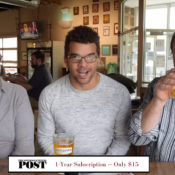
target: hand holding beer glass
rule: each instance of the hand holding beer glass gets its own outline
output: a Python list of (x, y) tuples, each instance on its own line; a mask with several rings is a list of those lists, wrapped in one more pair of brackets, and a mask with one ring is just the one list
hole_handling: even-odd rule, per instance
[(53, 139), (54, 151), (54, 155), (73, 155), (74, 141), (73, 135), (72, 137), (70, 134), (66, 133), (60, 133), (58, 134), (54, 134)]
[(175, 68), (174, 68), (172, 69), (171, 70), (167, 72), (167, 74), (158, 81), (156, 85), (156, 96), (160, 98), (158, 99), (162, 99), (160, 100), (165, 102), (170, 98), (175, 98)]

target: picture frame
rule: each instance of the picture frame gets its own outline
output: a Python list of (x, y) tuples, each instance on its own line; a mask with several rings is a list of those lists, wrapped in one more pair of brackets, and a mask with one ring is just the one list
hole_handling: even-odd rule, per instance
[(118, 1), (114, 1), (114, 10), (119, 10), (119, 2)]
[(99, 2), (99, 0), (92, 0), (92, 2)]
[(98, 27), (93, 27), (92, 29), (96, 32), (98, 33)]
[(118, 23), (114, 23), (114, 35), (117, 35), (119, 32), (119, 24)]
[(84, 18), (83, 16), (83, 25), (89, 25), (89, 16), (85, 16)]
[(99, 24), (99, 15), (95, 15), (94, 17), (93, 15), (93, 24)]
[(112, 55), (118, 55), (118, 46), (119, 45), (116, 44), (112, 45)]
[(86, 5), (84, 6), (83, 7), (83, 14), (88, 14), (89, 12), (89, 7), (90, 6)]
[(109, 45), (102, 45), (102, 50), (101, 48), (102, 52), (102, 55), (105, 56), (109, 56), (111, 53), (111, 46)]
[(109, 36), (110, 34), (110, 26), (104, 26), (103, 29), (103, 36)]
[(110, 15), (109, 14), (105, 14), (104, 16), (103, 14), (103, 22), (104, 24), (109, 23), (110, 23)]
[(110, 2), (103, 2), (103, 12), (110, 11)]
[(92, 12), (95, 13), (99, 12), (99, 4), (92, 4)]
[(79, 7), (74, 7), (73, 10), (73, 14), (75, 15), (79, 15)]

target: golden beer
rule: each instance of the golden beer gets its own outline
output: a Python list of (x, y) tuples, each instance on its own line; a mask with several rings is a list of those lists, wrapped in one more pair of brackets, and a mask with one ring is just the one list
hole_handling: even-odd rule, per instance
[(65, 133), (61, 133), (59, 134), (55, 134), (53, 138), (54, 154), (55, 155), (73, 155), (73, 147), (74, 149), (73, 137)]
[(174, 88), (171, 92), (171, 95), (174, 99), (175, 97), (175, 90)]

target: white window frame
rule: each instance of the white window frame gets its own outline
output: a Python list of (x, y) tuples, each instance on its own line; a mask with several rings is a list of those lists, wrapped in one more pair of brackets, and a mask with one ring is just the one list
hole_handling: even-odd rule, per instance
[[(12, 73), (17, 73), (18, 71), (18, 40), (17, 36), (12, 36), (10, 37), (0, 37), (1, 40), (2, 38), (2, 48), (0, 48), (0, 51), (2, 51), (2, 64), (5, 70), (5, 73), (9, 73), (11, 72), (7, 69), (15, 68), (13, 69), (16, 69), (16, 71)], [(12, 60), (4, 61), (3, 58), (3, 51), (9, 51), (7, 50), (12, 51), (13, 50), (14, 52), (14, 49), (17, 53), (17, 60), (16, 61)], [(4, 39), (8, 39), (9, 38), (16, 38), (17, 40), (17, 46), (14, 48), (15, 47), (11, 48), (5, 48), (3, 45), (3, 41)], [(16, 66), (4, 66), (4, 63), (16, 63)]]

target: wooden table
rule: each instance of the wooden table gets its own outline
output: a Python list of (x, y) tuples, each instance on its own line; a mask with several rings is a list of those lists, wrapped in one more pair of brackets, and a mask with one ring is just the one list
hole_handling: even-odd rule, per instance
[[(150, 172), (148, 173), (134, 173), (134, 175), (174, 175), (175, 173), (175, 163), (161, 163), (163, 162), (159, 163), (153, 162), (154, 163), (150, 163)], [(13, 175), (42, 175), (40, 174), (45, 175), (59, 175), (59, 173), (8, 173), (8, 159), (0, 159), (0, 175), (8, 175), (6, 174)], [(105, 173), (103, 174), (105, 175)]]
[(174, 175), (175, 173), (175, 161), (174, 163), (170, 163), (156, 162), (152, 162), (154, 163), (150, 163), (150, 172), (148, 173), (133, 173), (136, 175), (149, 175), (147, 174), (152, 175)]

